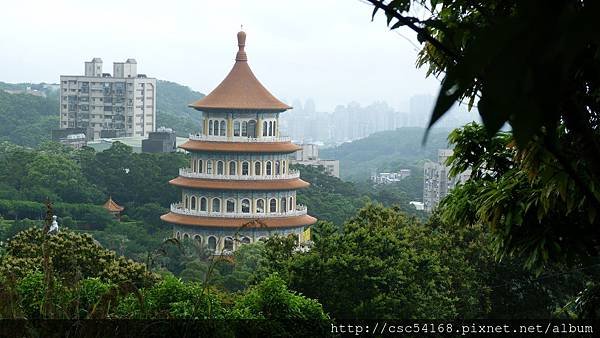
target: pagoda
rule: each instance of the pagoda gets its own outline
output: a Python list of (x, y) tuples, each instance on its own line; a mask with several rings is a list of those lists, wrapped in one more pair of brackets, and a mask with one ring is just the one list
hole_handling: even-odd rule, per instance
[(188, 106), (202, 112), (203, 126), (201, 133), (190, 135), (189, 140), (179, 147), (191, 153), (190, 167), (179, 169), (179, 176), (168, 183), (181, 188), (181, 201), (171, 205), (170, 212), (160, 217), (164, 221), (173, 225), (174, 236), (179, 239), (193, 238), (216, 254), (229, 254), (241, 245), (265, 239), (275, 234), (296, 236), (300, 245), (306, 238), (302, 235), (305, 227), (316, 222), (315, 218), (308, 215), (306, 207), (296, 203), (296, 190), (310, 185), (299, 178), (299, 172), (289, 168), (289, 154), (301, 149), (292, 143), (290, 138), (281, 136), (279, 129), (279, 114), (292, 108), (274, 97), (256, 78), (248, 65), (245, 47), (246, 34), (241, 30), (237, 35), (239, 49), (232, 69), (223, 81), (208, 95)]
[(103, 208), (105, 209), (112, 215), (117, 219), (120, 220), (121, 213), (124, 209), (125, 208), (113, 201), (111, 196), (109, 196), (109, 199), (103, 204)]

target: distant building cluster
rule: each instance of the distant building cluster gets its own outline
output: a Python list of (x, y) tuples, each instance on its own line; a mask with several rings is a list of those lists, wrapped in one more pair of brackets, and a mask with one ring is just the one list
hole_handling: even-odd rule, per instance
[(468, 170), (455, 177), (451, 178), (449, 176), (449, 168), (446, 164), (446, 160), (453, 154), (453, 150), (449, 149), (440, 149), (438, 152), (438, 161), (436, 162), (429, 161), (424, 164), (424, 186), (423, 199), (424, 211), (431, 212), (439, 203), (457, 184), (465, 182), (470, 177), (471, 171)]
[(411, 175), (411, 169), (402, 169), (398, 172), (391, 172), (393, 173), (384, 172), (378, 173), (370, 177), (371, 181), (375, 184), (390, 184), (401, 181)]
[[(430, 95), (417, 95), (410, 98), (408, 112), (396, 111), (384, 102), (377, 102), (364, 107), (356, 103), (351, 103), (345, 106), (337, 106), (333, 112), (322, 112), (316, 111), (315, 104), (312, 100), (308, 100), (303, 104), (297, 100), (292, 104), (294, 108), (291, 114), (281, 117), (281, 130), (298, 143), (320, 143), (330, 145), (335, 145), (363, 138), (380, 131), (393, 130), (402, 127), (425, 127), (429, 121), (436, 98)], [(454, 128), (460, 126), (477, 119), (476, 113), (467, 111), (463, 106), (454, 108), (436, 124), (437, 127)]]
[(88, 141), (103, 138), (128, 137), (139, 136), (146, 137), (156, 129), (156, 79), (147, 77), (143, 74), (138, 74), (136, 60), (130, 59), (124, 62), (113, 62), (113, 74), (103, 72), (103, 61), (99, 58), (95, 58), (89, 62), (85, 62), (85, 75), (60, 75), (60, 129), (71, 129), (74, 134), (84, 133)]
[(295, 152), (293, 160), (291, 160), (291, 164), (298, 164), (311, 166), (316, 167), (323, 166), (327, 174), (339, 178), (340, 176), (339, 164), (339, 160), (335, 160), (319, 159), (318, 146), (317, 144), (298, 144), (302, 148)]

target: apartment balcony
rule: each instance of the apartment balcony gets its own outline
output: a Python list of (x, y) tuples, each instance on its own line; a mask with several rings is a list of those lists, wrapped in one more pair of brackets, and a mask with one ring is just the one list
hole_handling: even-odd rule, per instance
[(172, 203), (169, 210), (173, 213), (183, 215), (204, 217), (227, 218), (259, 219), (262, 218), (278, 218), (300, 216), (307, 214), (307, 208), (303, 205), (296, 205), (295, 209), (283, 213), (279, 212), (273, 213), (266, 212), (262, 213), (252, 213), (230, 212), (212, 212), (189, 209), (184, 208), (182, 203)]
[(264, 180), (283, 180), (299, 178), (300, 176), (300, 172), (296, 170), (290, 169), (287, 174), (277, 175), (223, 175), (202, 173), (198, 173), (193, 171), (189, 168), (179, 168), (179, 176), (189, 178), (209, 179), (222, 180), (245, 180), (249, 181)]
[(224, 136), (219, 136), (199, 134), (190, 134), (189, 137), (190, 140), (200, 141), (221, 142), (242, 142), (246, 143), (265, 142), (271, 143), (276, 142), (287, 142), (291, 141), (291, 138), (287, 136), (281, 136), (277, 137), (273, 136), (266, 136), (255, 138), (248, 137), (242, 136), (234, 136), (230, 137)]

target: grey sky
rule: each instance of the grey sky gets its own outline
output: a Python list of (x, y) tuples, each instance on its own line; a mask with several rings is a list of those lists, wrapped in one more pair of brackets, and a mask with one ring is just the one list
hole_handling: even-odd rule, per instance
[[(114, 0), (92, 1), (10, 1), (3, 3), (0, 17), (0, 82), (57, 82), (61, 74), (74, 75), (83, 73), (83, 62), (95, 57), (103, 58), (105, 72), (112, 72), (112, 62), (133, 58), (137, 59), (139, 73), (180, 83), (202, 92), (209, 92), (222, 80), (232, 66), (237, 48), (235, 36), (242, 23), (247, 34), (247, 50), (251, 67), (262, 83), (281, 99), (291, 102), (295, 99), (314, 98), (318, 110), (332, 110), (336, 105), (355, 101), (365, 105), (375, 101), (386, 101), (397, 109), (405, 110), (407, 101), (412, 95), (426, 93), (437, 94), (438, 83), (434, 78), (425, 79), (424, 70), (415, 69), (416, 50), (407, 40), (386, 29), (384, 15), (378, 14), (374, 23), (370, 21), (371, 7), (357, 0), (312, 0), (178, 1), (136, 1)], [(414, 40), (412, 32), (404, 30), (401, 34)]]

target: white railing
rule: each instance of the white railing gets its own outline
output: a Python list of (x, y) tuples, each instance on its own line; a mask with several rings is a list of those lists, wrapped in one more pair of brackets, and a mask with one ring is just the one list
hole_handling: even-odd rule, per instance
[(190, 140), (208, 141), (221, 142), (243, 142), (247, 143), (262, 142), (284, 142), (291, 141), (291, 138), (287, 136), (281, 136), (277, 137), (273, 136), (266, 136), (254, 138), (237, 136), (229, 137), (225, 136), (221, 136), (207, 135), (196, 133), (198, 134), (190, 134), (189, 137)]
[(198, 173), (193, 171), (189, 168), (179, 168), (179, 176), (191, 178), (211, 179), (220, 180), (278, 180), (300, 178), (300, 173), (296, 170), (289, 170), (287, 174), (279, 175), (222, 175), (202, 173)]
[(297, 205), (295, 210), (288, 211), (284, 213), (242, 213), (238, 212), (234, 213), (220, 212), (211, 212), (188, 209), (185, 209), (181, 203), (173, 203), (170, 208), (171, 212), (178, 214), (184, 215), (195, 216), (210, 217), (225, 218), (272, 218), (289, 217), (305, 215), (307, 214), (307, 210), (306, 206), (302, 205)]

